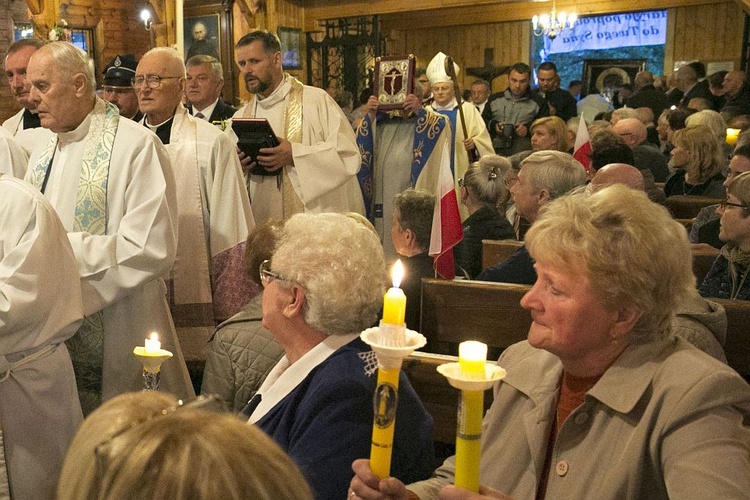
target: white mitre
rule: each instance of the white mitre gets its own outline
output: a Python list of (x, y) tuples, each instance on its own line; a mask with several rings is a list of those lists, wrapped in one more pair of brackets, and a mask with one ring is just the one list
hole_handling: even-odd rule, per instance
[[(426, 69), (426, 75), (431, 85), (438, 83), (446, 82), (453, 83), (451, 79), (447, 74), (445, 70), (445, 61), (447, 57), (444, 53), (440, 52), (433, 57)], [(459, 73), (459, 66), (454, 62), (454, 66), (456, 77)]]

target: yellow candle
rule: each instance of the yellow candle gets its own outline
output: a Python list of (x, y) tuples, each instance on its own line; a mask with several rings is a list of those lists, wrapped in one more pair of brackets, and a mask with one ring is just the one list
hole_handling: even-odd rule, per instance
[(386, 369), (379, 367), (376, 392), (374, 400), (375, 408), (370, 458), (370, 469), (381, 479), (388, 477), (390, 473), (391, 458), (396, 415), (398, 386), (400, 368)]
[(740, 129), (731, 128), (727, 128), (726, 133), (726, 143), (731, 146), (735, 145), (737, 141), (739, 133), (740, 133)]
[(466, 378), (481, 379), (485, 379), (485, 369), (487, 353), (487, 345), (477, 341), (466, 341), (459, 344), (459, 365), (463, 374)]
[(480, 461), (481, 455), (481, 435), (484, 391), (461, 391), (461, 397), (459, 407), (456, 446), (455, 471), (455, 486), (478, 493), (479, 485)]
[(406, 298), (405, 294), (399, 287), (404, 275), (404, 267), (399, 259), (393, 266), (392, 275), (393, 287), (388, 290), (384, 296), (383, 317), (382, 319), (383, 323), (399, 325), (403, 324), (405, 320)]
[(152, 332), (149, 337), (145, 339), (145, 349), (146, 353), (151, 353), (151, 354), (160, 352), (161, 348), (161, 344), (158, 338), (158, 334), (156, 332)]

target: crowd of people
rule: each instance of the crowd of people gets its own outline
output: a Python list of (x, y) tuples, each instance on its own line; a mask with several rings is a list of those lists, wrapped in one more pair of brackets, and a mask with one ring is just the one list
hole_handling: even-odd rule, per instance
[[(735, 148), (726, 144), (727, 127), (750, 128), (750, 92), (741, 71), (706, 76), (702, 63), (686, 64), (674, 74), (674, 89), (664, 89), (660, 78), (642, 70), (611, 102), (595, 89), (582, 98), (580, 81), (563, 90), (555, 63), (510, 65), (507, 90), (493, 93), (490, 82), (475, 80), (464, 100), (456, 93), (460, 67), (441, 52), (415, 74), (415, 92), (404, 97), (403, 109), (384, 111), (370, 89), (353, 105), (351, 92), (333, 96), (284, 72), (279, 38), (261, 29), (241, 37), (234, 56), (251, 99), (237, 109), (221, 101), (223, 67), (211, 54), (183, 56), (171, 48), (154, 48), (140, 57), (119, 54), (107, 65), (99, 90), (92, 59), (69, 43), (24, 40), (13, 43), (5, 57), (6, 76), (21, 110), (0, 127), (0, 380), (0, 499), (245, 498), (741, 498), (750, 490), (750, 385), (728, 366), (723, 346), (727, 333), (725, 309), (710, 298), (750, 301), (750, 132), (741, 134)], [(405, 267), (406, 327), (420, 330), (422, 277), (435, 277), (433, 242), (444, 203), (451, 204), (464, 235), (453, 249), (457, 278), (531, 285), (521, 302), (534, 319), (527, 340), (507, 348), (498, 361), (508, 372), (484, 418), (480, 493), (456, 489), (454, 457), (435, 470), (434, 423), (405, 374), (399, 377), (391, 477), (376, 477), (368, 467), (378, 359), (358, 334), (379, 321), (391, 261), (400, 258)], [(131, 353), (152, 330), (174, 357), (162, 365), (161, 392), (142, 392), (141, 365)], [(243, 153), (233, 121), (264, 118), (276, 134), (277, 145)], [(711, 198), (688, 232), (662, 204), (674, 196)], [(482, 263), (483, 239), (521, 241), (512, 257), (486, 270)], [(712, 248), (717, 260), (701, 283), (695, 283), (691, 248)], [(582, 126), (588, 131), (591, 151), (584, 159), (572, 155)]]

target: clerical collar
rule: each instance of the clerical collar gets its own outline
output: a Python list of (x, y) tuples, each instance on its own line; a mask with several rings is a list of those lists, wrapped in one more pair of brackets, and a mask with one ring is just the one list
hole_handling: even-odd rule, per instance
[(92, 114), (90, 112), (81, 123), (74, 129), (70, 131), (58, 133), (59, 145), (64, 145), (69, 144), (83, 140), (87, 136), (90, 127)]
[(264, 98), (259, 94), (256, 95), (256, 101), (257, 105), (264, 109), (269, 109), (280, 102), (284, 100), (291, 89), (291, 84), (289, 75), (285, 75), (284, 79), (270, 95)]
[(32, 111), (26, 108), (25, 107), (23, 115), (23, 129), (40, 128), (41, 124), (38, 112)]
[(438, 105), (435, 101), (433, 101), (432, 106), (433, 110), (435, 111), (452, 110), (457, 107), (457, 101), (454, 97), (447, 105), (443, 106)]
[(143, 121), (144, 125), (152, 131), (157, 135), (164, 145), (170, 144), (171, 129), (174, 118), (174, 115), (167, 120), (161, 123), (156, 125), (152, 125), (148, 123), (148, 116), (146, 115)]

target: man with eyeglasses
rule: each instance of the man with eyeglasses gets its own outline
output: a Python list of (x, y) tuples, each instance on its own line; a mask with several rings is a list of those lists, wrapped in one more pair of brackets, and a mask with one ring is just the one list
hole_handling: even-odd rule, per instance
[(186, 94), (188, 103), (186, 107), (191, 115), (215, 124), (228, 120), (237, 110), (222, 101), (220, 97), (224, 84), (223, 72), (221, 64), (215, 57), (204, 55), (196, 55), (186, 61)]
[(84, 413), (89, 413), (103, 401), (121, 393), (142, 389), (141, 366), (131, 354), (134, 346), (142, 344), (149, 332), (158, 331), (163, 348), (173, 351), (175, 358), (161, 368), (161, 386), (182, 398), (194, 394), (170, 317), (163, 279), (174, 263), (177, 235), (177, 210), (174, 178), (166, 150), (143, 126), (119, 115), (117, 108), (97, 97), (94, 64), (84, 52), (67, 42), (53, 42), (37, 50), (29, 61), (28, 76), (31, 86), (29, 98), (38, 111), (42, 126), (52, 131), (52, 140), (45, 146), (36, 148), (30, 159), (26, 179), (38, 188), (55, 208), (68, 234), (79, 269), (86, 322), (68, 342)]
[(171, 308), (181, 346), (194, 376), (194, 386), (199, 387), (206, 358), (207, 344), (216, 326), (236, 313), (257, 293), (258, 287), (250, 281), (244, 270), (243, 259), (247, 237), (255, 225), (237, 154), (230, 138), (208, 122), (190, 115), (181, 103), (185, 85), (185, 66), (179, 54), (173, 48), (154, 48), (146, 53), (138, 64), (133, 82), (141, 109), (145, 114), (143, 123), (157, 134), (168, 151), (176, 181), (179, 236), (175, 265), (172, 271), (172, 289), (169, 296)]
[[(246, 169), (263, 168), (265, 176), (247, 172), (247, 185), (257, 224), (261, 224), (268, 220), (286, 220), (296, 213), (349, 212), (365, 213), (363, 199), (356, 176), (360, 169), (360, 156), (351, 125), (339, 106), (324, 90), (305, 85), (283, 71), (280, 40), (275, 34), (264, 30), (257, 30), (243, 36), (236, 45), (236, 60), (247, 89), (253, 96), (234, 116), (234, 118), (266, 118), (281, 143), (277, 147), (261, 148), (257, 158), (248, 158), (241, 153), (242, 164)], [(228, 127), (226, 131), (236, 139), (234, 132)]]
[(717, 207), (716, 212), (720, 217), (720, 230), (719, 237), (725, 244), (699, 288), (700, 294), (705, 297), (721, 298), (736, 300), (750, 300), (750, 248), (750, 173), (744, 171), (732, 179), (727, 188), (727, 198)]
[(9, 47), (4, 64), (5, 73), (12, 94), (21, 108), (17, 113), (3, 122), (2, 126), (12, 135), (28, 156), (36, 145), (48, 142), (51, 135), (49, 131), (41, 127), (39, 117), (35, 105), (28, 99), (31, 85), (26, 76), (29, 59), (45, 43), (37, 39), (23, 39), (15, 42)]
[[(704, 250), (713, 249), (720, 249), (724, 246), (724, 242), (720, 238), (720, 230), (721, 226), (718, 205), (711, 205), (701, 209), (695, 219), (691, 228), (689, 238), (691, 243), (695, 244)], [(726, 188), (741, 174), (750, 170), (750, 145), (741, 145), (734, 152), (730, 161), (726, 178), (723, 183)]]
[(128, 54), (126, 55), (117, 55), (107, 66), (104, 72), (104, 79), (102, 89), (102, 98), (118, 107), (121, 116), (131, 119), (137, 122), (141, 120), (143, 115), (138, 108), (138, 101), (134, 90), (131, 84), (131, 80), (135, 75), (135, 70), (137, 66), (137, 61), (133, 55)]

